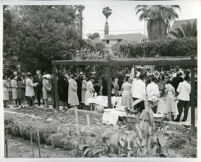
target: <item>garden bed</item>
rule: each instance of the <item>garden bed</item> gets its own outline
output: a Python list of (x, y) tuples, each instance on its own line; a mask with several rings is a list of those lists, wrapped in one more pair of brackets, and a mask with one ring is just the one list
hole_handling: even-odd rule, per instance
[[(148, 152), (145, 148), (146, 143), (142, 136), (143, 136), (143, 128), (139, 129), (142, 135), (141, 137), (138, 130), (135, 124), (125, 124), (119, 123), (118, 126), (108, 126), (102, 124), (102, 114), (95, 112), (78, 110), (78, 120), (79, 126), (77, 123), (75, 110), (71, 109), (66, 112), (59, 112), (55, 113), (52, 109), (32, 108), (24, 108), (20, 109), (14, 109), (5, 111), (5, 121), (14, 123), (8, 131), (8, 133), (18, 137), (22, 137), (25, 139), (30, 140), (30, 131), (33, 136), (33, 141), (37, 142), (37, 131), (40, 135), (40, 142), (49, 145), (63, 149), (71, 153), (72, 157), (128, 157), (132, 156), (135, 157), (154, 156), (177, 157), (196, 157), (197, 138), (196, 133), (192, 134), (190, 127), (182, 125), (169, 125), (164, 122), (158, 123), (156, 134), (153, 139), (156, 138), (161, 139), (157, 136), (165, 137), (166, 141), (161, 143), (163, 144), (166, 151), (165, 155), (160, 155), (156, 149), (154, 153), (146, 153)], [(153, 146), (159, 148), (160, 144), (160, 140), (156, 140)], [(138, 139), (137, 144), (136, 144), (134, 139)], [(158, 134), (160, 128), (161, 130)]]

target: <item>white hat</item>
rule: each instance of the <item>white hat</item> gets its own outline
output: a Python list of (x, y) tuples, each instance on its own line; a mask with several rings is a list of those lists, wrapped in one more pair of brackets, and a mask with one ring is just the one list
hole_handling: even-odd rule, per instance
[(44, 78), (51, 79), (51, 75), (50, 74), (46, 74), (42, 77)]
[(137, 72), (136, 76), (139, 77), (140, 76), (140, 72)]

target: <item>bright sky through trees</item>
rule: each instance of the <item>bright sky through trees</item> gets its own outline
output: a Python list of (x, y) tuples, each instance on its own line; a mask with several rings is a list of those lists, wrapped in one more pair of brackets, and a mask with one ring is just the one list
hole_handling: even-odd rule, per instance
[[(83, 29), (84, 37), (86, 37), (88, 33), (92, 33), (96, 32), (100, 33), (101, 36), (103, 36), (104, 30), (105, 17), (102, 13), (102, 8), (108, 6), (112, 9), (112, 14), (109, 19), (109, 26), (110, 34), (129, 33), (140, 33), (148, 35), (147, 34), (146, 25), (143, 21), (139, 21), (139, 20), (138, 16), (134, 13), (136, 13), (135, 8), (137, 2), (127, 1), (128, 2), (122, 1), (114, 1), (106, 2), (96, 1), (96, 3), (85, 3), (85, 9), (83, 13)], [(198, 7), (199, 9), (199, 6), (197, 2), (194, 3), (189, 1), (184, 2), (184, 0), (182, 3), (178, 1), (178, 5), (180, 5), (181, 9), (181, 11), (178, 10), (179, 18), (178, 20), (187, 19), (198, 18), (199, 12)]]

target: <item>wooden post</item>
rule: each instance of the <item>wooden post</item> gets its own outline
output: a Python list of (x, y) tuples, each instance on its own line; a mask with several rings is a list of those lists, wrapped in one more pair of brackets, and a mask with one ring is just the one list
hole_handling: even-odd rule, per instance
[(107, 68), (106, 72), (107, 74), (107, 87), (108, 101), (108, 107), (111, 108), (112, 108), (111, 97), (111, 83), (112, 85), (111, 76), (111, 68), (109, 65), (105, 68)]
[(38, 146), (39, 158), (41, 158), (40, 145), (40, 134), (38, 129), (37, 131), (37, 138)]
[(89, 115), (85, 115), (87, 116), (87, 126), (90, 127), (90, 122)]
[(54, 94), (54, 98), (55, 102), (54, 100), (56, 108), (59, 112), (59, 106), (58, 93), (58, 89), (57, 76), (56, 69), (56, 65), (53, 65), (53, 69), (54, 79), (55, 90)]
[(34, 159), (34, 150), (33, 145), (32, 134), (31, 127), (30, 130), (30, 139), (32, 150), (32, 156)]
[(8, 142), (6, 136), (5, 138), (5, 150), (6, 158), (8, 158)]
[[(195, 68), (193, 65), (191, 68), (191, 123), (192, 127), (195, 127), (195, 99), (196, 101), (195, 96)], [(192, 55), (191, 60), (194, 61), (194, 56), (193, 57)]]
[(75, 112), (75, 116), (76, 126), (76, 130), (78, 136), (79, 134), (79, 125), (78, 112), (76, 107)]

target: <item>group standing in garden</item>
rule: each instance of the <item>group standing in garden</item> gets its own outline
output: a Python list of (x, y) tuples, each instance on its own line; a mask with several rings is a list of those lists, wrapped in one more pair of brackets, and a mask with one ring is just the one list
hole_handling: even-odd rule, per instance
[[(191, 91), (190, 78), (190, 71), (177, 68), (177, 69), (166, 71), (155, 71), (151, 73), (150, 70), (139, 68), (134, 70), (128, 71), (121, 75), (117, 75), (112, 78), (111, 92), (112, 96), (121, 96), (121, 104), (129, 109), (133, 109), (140, 113), (145, 109), (144, 102), (145, 99), (153, 103), (158, 103), (152, 107), (153, 113), (161, 112), (167, 114), (171, 117), (171, 120), (180, 121), (181, 115), (184, 109), (184, 113), (182, 121), (186, 121), (190, 104), (190, 95)], [(35, 101), (37, 101), (37, 105), (41, 107), (41, 103), (46, 107), (49, 107), (50, 101), (54, 108), (55, 106), (55, 97), (54, 75), (45, 73), (42, 75), (40, 70), (37, 70), (35, 75), (33, 75), (29, 72), (25, 73), (14, 72), (11, 79), (5, 75), (3, 77), (4, 103), (4, 107), (8, 108), (11, 103), (10, 99), (12, 98), (14, 106), (15, 107), (25, 106), (25, 98), (29, 107), (35, 106)], [(104, 96), (108, 96), (106, 76), (99, 76), (94, 72), (87, 76), (84, 72), (79, 72), (78, 74), (65, 72), (58, 72), (58, 76), (56, 79), (58, 83), (58, 89), (59, 99), (63, 106), (63, 110), (73, 107), (77, 107), (80, 109), (88, 109), (89, 105), (87, 100), (98, 95)], [(176, 110), (178, 113), (175, 119), (173, 116)], [(137, 100), (141, 101), (134, 105), (132, 104)], [(163, 99), (161, 103), (160, 97)]]

